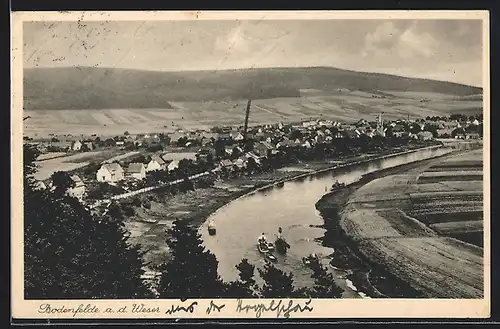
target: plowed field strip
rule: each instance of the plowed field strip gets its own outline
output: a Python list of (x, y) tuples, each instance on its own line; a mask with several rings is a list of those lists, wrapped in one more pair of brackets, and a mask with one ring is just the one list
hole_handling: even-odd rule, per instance
[(431, 228), (442, 234), (451, 234), (471, 232), (483, 231), (483, 220), (474, 220), (472, 221), (462, 221), (454, 222), (438, 223), (430, 225)]
[(482, 257), (468, 251), (469, 247), (455, 244), (450, 244), (446, 238), (410, 238), (402, 239), (384, 238), (386, 239), (366, 240), (361, 242), (360, 247), (364, 254), (376, 262), (384, 264), (393, 273), (416, 288), (424, 292), (430, 297), (477, 298), (482, 297), (483, 282), (482, 277)]

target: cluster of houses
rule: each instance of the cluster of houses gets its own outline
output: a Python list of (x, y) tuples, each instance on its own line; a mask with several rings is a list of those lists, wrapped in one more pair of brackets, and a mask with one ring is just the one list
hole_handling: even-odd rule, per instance
[[(255, 164), (260, 165), (264, 159), (277, 154), (286, 149), (305, 150), (313, 148), (316, 144), (329, 143), (336, 139), (343, 138), (353, 139), (385, 136), (389, 133), (397, 137), (406, 137), (426, 141), (438, 137), (450, 137), (464, 139), (473, 139), (480, 138), (478, 131), (482, 123), (478, 119), (465, 122), (454, 120), (446, 120), (432, 121), (422, 119), (413, 121), (407, 120), (398, 120), (381, 123), (381, 120), (370, 122), (362, 119), (352, 125), (328, 120), (311, 120), (293, 124), (278, 123), (256, 126), (249, 129), (245, 138), (254, 141), (250, 150), (244, 143), (245, 137), (241, 127), (218, 127), (210, 131), (201, 130), (186, 132), (179, 130), (172, 134), (142, 134), (133, 136), (126, 134), (101, 141), (78, 140), (53, 142), (49, 144), (66, 143), (67, 150), (78, 151), (95, 149), (96, 144), (122, 147), (131, 143), (136, 146), (145, 145), (173, 145), (181, 147), (199, 146), (196, 156), (198, 162), (207, 162), (210, 157), (214, 170), (237, 170), (246, 168), (251, 158)], [(124, 180), (142, 180), (146, 178), (147, 173), (159, 170), (172, 171), (179, 167), (179, 160), (174, 160), (160, 147), (147, 163), (134, 162), (124, 165), (116, 162), (110, 163), (104, 162), (94, 175), (97, 182), (115, 183)], [(86, 194), (85, 185), (78, 175), (73, 175), (74, 187), (67, 193), (81, 199)], [(428, 128), (433, 126), (433, 132)]]
[(154, 155), (148, 163), (133, 162), (128, 164), (127, 168), (123, 168), (118, 162), (108, 163), (103, 163), (96, 173), (96, 180), (99, 182), (115, 183), (125, 179), (132, 179), (141, 180), (146, 177), (146, 173), (158, 170), (163, 170), (172, 171), (178, 168), (179, 164), (179, 160), (170, 160), (165, 157), (167, 156)]
[[(75, 197), (81, 200), (85, 195), (87, 191), (85, 185), (83, 181), (78, 175), (75, 174), (70, 176), (70, 180), (71, 179), (73, 183), (73, 187), (69, 188), (66, 192), (69, 196)], [(50, 179), (45, 181), (37, 181), (37, 183), (36, 188), (41, 189), (47, 189), (54, 190), (55, 188), (52, 183)]]

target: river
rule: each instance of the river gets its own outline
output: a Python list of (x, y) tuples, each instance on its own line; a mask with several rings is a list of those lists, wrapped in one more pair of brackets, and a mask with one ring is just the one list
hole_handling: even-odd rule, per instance
[[(323, 263), (328, 266), (330, 256), (335, 250), (324, 247), (316, 239), (324, 235), (325, 230), (316, 226), (323, 225), (323, 220), (315, 207), (316, 202), (326, 193), (325, 188), (329, 188), (336, 180), (346, 184), (354, 183), (366, 174), (404, 164), (427, 159), (449, 153), (451, 148), (421, 150), (339, 168), (286, 182), (282, 185), (254, 192), (231, 202), (214, 213), (209, 218), (215, 221), (217, 232), (215, 236), (208, 235), (207, 222), (199, 228), (206, 247), (215, 254), (219, 262), (219, 272), (222, 278), (227, 281), (236, 280), (238, 272), (235, 267), (243, 257), (258, 268), (265, 264), (264, 257), (257, 251), (256, 242), (261, 233), (265, 233), (270, 241), (274, 241), (278, 227), (282, 227), (284, 236), (291, 247), (285, 257), (279, 256), (275, 266), (285, 271), (293, 273), (297, 286), (311, 286), (310, 270), (302, 264), (302, 257), (315, 253), (321, 258)], [(329, 268), (333, 273), (337, 283), (345, 291), (343, 297), (360, 297), (351, 282), (342, 278), (343, 273)]]

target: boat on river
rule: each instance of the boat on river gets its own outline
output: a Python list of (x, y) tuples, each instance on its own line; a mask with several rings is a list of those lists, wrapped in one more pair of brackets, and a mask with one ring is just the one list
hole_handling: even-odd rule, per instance
[(272, 249), (270, 249), (269, 243), (260, 243), (260, 241), (257, 245), (259, 252), (264, 255), (265, 259), (272, 262), (276, 262), (277, 260), (276, 256), (272, 253)]
[(213, 220), (211, 220), (208, 225), (208, 229), (209, 235), (213, 235), (212, 236), (216, 234), (216, 230), (215, 223)]
[(303, 263), (307, 266), (311, 265), (312, 262), (316, 260), (318, 260), (318, 258), (316, 254), (310, 254), (309, 256), (305, 257), (302, 258)]
[(342, 183), (337, 180), (332, 186), (330, 190), (331, 191), (333, 192), (334, 191), (341, 188), (345, 187), (347, 185), (344, 183)]
[(291, 246), (287, 243), (285, 239), (283, 238), (278, 237), (275, 242), (276, 250), (279, 254), (285, 255), (287, 252), (287, 251)]

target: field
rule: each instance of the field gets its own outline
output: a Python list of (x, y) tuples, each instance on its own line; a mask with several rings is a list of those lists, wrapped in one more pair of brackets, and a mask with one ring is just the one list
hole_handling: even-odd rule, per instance
[(435, 224), (461, 221), (482, 220), (483, 200), (483, 175), (482, 150), (469, 152), (464, 155), (449, 158), (428, 168), (418, 177), (417, 184), (412, 184), (411, 188), (408, 192), (412, 205), (411, 214), (427, 224)]
[[(178, 127), (207, 129), (217, 125), (243, 125), (247, 100), (239, 101), (170, 102), (168, 108), (110, 109), (62, 109), (56, 110), (48, 109), (26, 110), (24, 115), (32, 117), (25, 122), (24, 135), (32, 137), (41, 137), (50, 134), (62, 135), (70, 133), (74, 135), (83, 134), (111, 135), (122, 134), (127, 130), (130, 134), (149, 132), (170, 132)], [(398, 119), (409, 115), (413, 118), (448, 114), (456, 110), (458, 112), (472, 108), (480, 108), (476, 112), (481, 112), (481, 101), (456, 99), (444, 94), (436, 94), (432, 102), (423, 103), (418, 99), (409, 98), (402, 92), (388, 98), (378, 98), (376, 93), (354, 91), (331, 92), (327, 95), (273, 98), (252, 100), (251, 114), (249, 121), (250, 125), (280, 122), (291, 122), (321, 117), (327, 119), (349, 122), (357, 121), (362, 118), (370, 120), (383, 111), (385, 119)]]
[(429, 225), (432, 229), (441, 234), (458, 234), (468, 232), (483, 232), (483, 220), (476, 220), (474, 221), (469, 221), (447, 222), (443, 222), (435, 224)]
[(64, 156), (68, 153), (64, 152), (50, 152), (48, 153), (40, 154), (37, 158), (36, 160), (39, 161), (44, 161)]
[(395, 208), (379, 209), (358, 208), (351, 205), (343, 212), (343, 218), (341, 225), (343, 231), (355, 240), (376, 239), (394, 237), (408, 237), (435, 236), (435, 233), (419, 222), (406, 215), (401, 211)]
[[(401, 175), (388, 176), (374, 180), (355, 191), (349, 200), (341, 215), (341, 229), (357, 243), (360, 251), (371, 261), (383, 266), (394, 275), (428, 297), (435, 298), (479, 298), (483, 296), (483, 261), (482, 257), (483, 229), (483, 196), (482, 173), (482, 151), (478, 150), (459, 155), (449, 156), (434, 160), (424, 166), (414, 168)], [(460, 171), (453, 170), (460, 167)]]
[(40, 180), (48, 179), (55, 171), (70, 171), (87, 166), (91, 162), (100, 162), (114, 157), (118, 155), (122, 155), (125, 151), (115, 149), (111, 150), (108, 150), (85, 152), (75, 154), (61, 157), (46, 159), (42, 158), (35, 162), (38, 168), (34, 176), (35, 179)]
[(360, 250), (365, 254), (369, 255), (372, 260), (387, 267), (389, 271), (410, 284), (430, 298), (483, 298), (483, 252), (481, 248), (472, 246), (453, 239), (441, 237), (419, 238), (388, 238), (373, 240), (366, 240), (360, 243)]
[(164, 153), (163, 158), (166, 160), (173, 160), (192, 159), (196, 159), (196, 153), (194, 152), (176, 152), (172, 153), (170, 152), (165, 154)]

